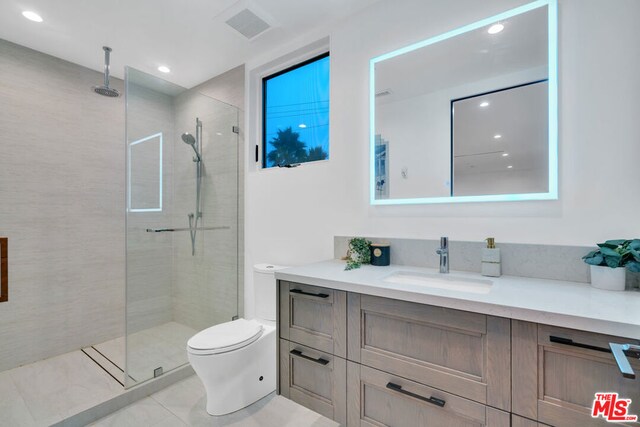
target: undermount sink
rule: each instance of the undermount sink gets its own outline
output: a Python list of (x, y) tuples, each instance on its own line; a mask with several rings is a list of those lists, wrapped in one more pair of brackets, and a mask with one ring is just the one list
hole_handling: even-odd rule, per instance
[(494, 281), (486, 279), (478, 279), (446, 274), (435, 274), (404, 271), (396, 271), (383, 279), (384, 282), (398, 284), (406, 284), (422, 286), (429, 288), (459, 291), (474, 293), (485, 294), (490, 292)]

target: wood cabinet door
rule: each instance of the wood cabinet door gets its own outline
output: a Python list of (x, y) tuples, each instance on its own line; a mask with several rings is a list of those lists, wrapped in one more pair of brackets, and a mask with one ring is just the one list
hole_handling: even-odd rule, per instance
[[(586, 427), (612, 425), (601, 418), (591, 418), (591, 412), (596, 392), (617, 392), (620, 398), (632, 399), (629, 415), (640, 415), (640, 380), (624, 378), (618, 368), (614, 358), (609, 349), (609, 342), (624, 343), (636, 343), (637, 341), (607, 335), (513, 320), (513, 412), (548, 425), (573, 427), (578, 425)], [(640, 362), (630, 360), (632, 367), (640, 373)], [(619, 425), (640, 425), (640, 423), (615, 423)]]
[(280, 394), (302, 405), (342, 424), (346, 424), (346, 360), (327, 353), (321, 352), (314, 349), (280, 339)]
[(509, 412), (511, 395), (510, 320), (503, 318), (433, 306), (364, 295), (348, 293), (348, 359), (378, 369)]
[(385, 372), (352, 362), (347, 361), (347, 407), (348, 412), (347, 427), (356, 427), (390, 426), (397, 427), (440, 427), (444, 426), (467, 427), (489, 426), (494, 427), (509, 427), (510, 423), (509, 413), (485, 406), (479, 403), (417, 383)]
[(283, 281), (280, 281), (279, 311), (280, 327), (280, 337), (292, 341), (341, 357), (346, 358), (346, 293), (342, 291)]

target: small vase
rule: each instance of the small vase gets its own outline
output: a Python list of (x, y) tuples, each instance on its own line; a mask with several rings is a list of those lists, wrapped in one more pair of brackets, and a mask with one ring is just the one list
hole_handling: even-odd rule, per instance
[(622, 267), (615, 268), (611, 268), (607, 266), (598, 266), (590, 265), (591, 273), (591, 285), (596, 288), (615, 291), (624, 291), (626, 282), (626, 268)]

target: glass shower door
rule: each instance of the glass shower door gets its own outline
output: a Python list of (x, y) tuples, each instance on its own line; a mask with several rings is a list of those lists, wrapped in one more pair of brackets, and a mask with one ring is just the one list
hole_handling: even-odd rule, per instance
[(127, 207), (126, 366), (126, 386), (130, 387), (188, 363), (185, 343), (194, 333), (211, 326), (231, 320), (238, 312), (238, 135), (232, 131), (238, 124), (238, 109), (191, 90), (184, 89), (142, 72), (128, 68), (126, 81), (127, 111)]

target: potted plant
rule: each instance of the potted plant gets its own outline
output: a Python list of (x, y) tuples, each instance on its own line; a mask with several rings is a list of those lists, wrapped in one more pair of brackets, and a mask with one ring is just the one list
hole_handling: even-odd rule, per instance
[(609, 240), (603, 243), (598, 244), (599, 249), (591, 252), (583, 257), (583, 260), (590, 265), (591, 271), (591, 285), (597, 288), (609, 290), (625, 290), (626, 270), (634, 272), (640, 272), (640, 239), (626, 240), (620, 239), (618, 240)]
[(357, 269), (363, 264), (369, 264), (371, 259), (370, 246), (372, 242), (364, 238), (353, 238), (349, 240), (347, 256), (346, 259), (347, 263), (345, 270)]

